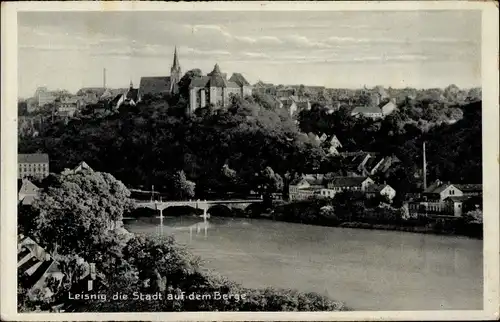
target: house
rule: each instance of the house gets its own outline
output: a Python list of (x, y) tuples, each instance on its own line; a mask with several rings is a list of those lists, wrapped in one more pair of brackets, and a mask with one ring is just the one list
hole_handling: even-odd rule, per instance
[(38, 196), (40, 189), (28, 179), (21, 179), (21, 186), (18, 192), (18, 202), (22, 204), (23, 205), (31, 205), (35, 198)]
[(21, 179), (28, 177), (44, 178), (49, 175), (49, 158), (48, 154), (42, 153), (37, 153), (33, 154), (18, 154), (18, 178)]
[(40, 130), (42, 129), (43, 125), (43, 117), (40, 115), (35, 115), (31, 116), (18, 116), (18, 128), (19, 134), (24, 135), (33, 136), (37, 136)]
[(130, 89), (128, 88), (120, 88), (116, 89), (106, 88), (105, 92), (100, 96), (99, 100), (106, 101), (112, 100), (114, 98), (118, 95), (123, 94), (124, 94)]
[(272, 95), (273, 102), (277, 103), (276, 104), (276, 106), (279, 110), (280, 109), (284, 108), (283, 102), (277, 98), (273, 96)]
[(80, 100), (81, 107), (86, 107), (84, 106), (96, 104), (99, 102), (106, 91), (106, 88), (102, 87), (85, 87), (87, 88), (82, 88), (78, 90), (76, 94)]
[(325, 133), (322, 133), (322, 135), (320, 137), (321, 142), (325, 142), (328, 137)]
[(276, 90), (274, 85), (273, 84), (265, 83), (261, 81), (259, 81), (253, 86), (252, 93), (254, 93), (267, 94), (276, 97)]
[(333, 177), (328, 179), (327, 186), (328, 189), (332, 189), (336, 192), (345, 191), (360, 191), (364, 192), (371, 185), (375, 183), (371, 178), (367, 177), (336, 176), (338, 177)]
[(237, 73), (233, 74), (229, 80), (226, 79), (226, 74), (222, 73), (218, 64), (215, 64), (213, 71), (205, 76), (201, 76), (193, 79), (192, 80), (189, 86), (189, 103), (190, 113), (194, 112), (197, 108), (203, 108), (211, 105), (215, 107), (227, 107), (230, 103), (230, 98), (233, 96), (238, 96), (243, 97), (252, 94), (252, 87), (241, 74)]
[(384, 117), (390, 114), (395, 111), (397, 107), (395, 98), (384, 100), (384, 96), (380, 93), (377, 92), (372, 95), (370, 104), (363, 106), (359, 106), (354, 108), (351, 113), (351, 116), (356, 117), (360, 116), (369, 118), (374, 119), (379, 119)]
[(358, 117), (356, 116), (361, 116), (374, 119), (378, 119), (383, 117), (382, 110), (377, 106), (358, 106), (353, 109), (351, 113), (351, 116)]
[(243, 76), (241, 73), (233, 73), (233, 74), (229, 80), (229, 82), (232, 82), (237, 84), (241, 90), (240, 96), (242, 97), (251, 96), (252, 94), (252, 87), (249, 83)]
[(297, 88), (287, 87), (285, 88), (278, 88), (276, 91), (276, 96), (281, 99), (282, 98), (288, 98), (297, 94)]
[[(482, 185), (474, 184), (458, 184), (446, 183), (436, 180), (422, 193), (421, 198), (414, 200), (409, 203), (409, 208), (411, 212), (422, 215), (429, 216), (445, 216), (460, 217), (468, 211), (477, 209), (482, 207)], [(466, 191), (465, 193), (462, 189)]]
[(54, 103), (58, 97), (53, 92), (49, 91), (48, 91), (46, 87), (38, 87), (35, 93), (35, 99), (38, 103), (38, 107), (42, 107), (46, 105)]
[(72, 96), (74, 97), (66, 97), (61, 99), (57, 104), (58, 113), (62, 114), (60, 115), (66, 114), (71, 117), (73, 117), (76, 111), (80, 109), (82, 104), (81, 103), (81, 99), (76, 96)]
[(344, 163), (346, 166), (348, 171), (357, 175), (365, 176), (369, 176), (378, 173), (384, 173), (388, 171), (392, 166), (400, 161), (397, 157), (393, 155), (387, 156), (383, 156), (378, 153), (374, 152), (369, 152), (360, 151), (356, 152), (343, 152), (339, 154), (344, 158)]
[(329, 138), (325, 138), (326, 136), (324, 133), (320, 138), (326, 148), (326, 151), (327, 155), (340, 155), (340, 153), (338, 149), (342, 148), (342, 145), (336, 136), (337, 135), (333, 135)]
[(293, 181), (289, 186), (289, 200), (304, 200), (316, 195), (320, 195), (321, 191), (325, 188), (324, 183), (323, 185), (324, 176), (320, 174), (319, 175), (311, 174), (307, 174)]
[(434, 201), (438, 201), (443, 202), (446, 198), (451, 197), (463, 196), (463, 192), (454, 185), (448, 182), (448, 183), (441, 182), (440, 180), (436, 180), (436, 181), (424, 190), (423, 196), (424, 200)]
[(71, 169), (66, 168), (62, 173), (69, 174), (71, 173), (74, 174), (78, 173), (82, 171), (88, 171), (92, 172), (94, 171), (85, 161), (81, 161), (75, 168)]
[(386, 184), (373, 184), (369, 186), (368, 186), (366, 190), (366, 196), (369, 197), (385, 196), (388, 200), (392, 201), (396, 194), (396, 192), (390, 185)]
[(311, 109), (311, 105), (310, 100), (304, 97), (300, 97), (292, 95), (292, 96), (289, 97), (294, 100), (296, 102), (297, 108), (298, 111), (309, 110)]
[(135, 106), (139, 101), (140, 103), (139, 89), (133, 88), (133, 84), (131, 80), (129, 87), (129, 88), (125, 93), (121, 94), (119, 94), (113, 98), (110, 102), (110, 105), (112, 109), (117, 109), (121, 106), (123, 105), (128, 106)]
[(293, 99), (289, 98), (281, 98), (280, 101), (283, 108), (287, 111), (290, 116), (294, 116), (297, 113), (298, 109), (297, 104)]
[(37, 288), (41, 289), (44, 288), (46, 283), (49, 278), (53, 278), (59, 281), (63, 280), (64, 274), (58, 269), (58, 264), (46, 250), (40, 246), (31, 238), (19, 235), (18, 240), (17, 259), (18, 257), (17, 267), (19, 276), (18, 283), (25, 289), (29, 291)]
[(464, 202), (468, 200), (471, 197), (467, 196), (452, 196), (454, 197), (449, 197), (444, 200), (444, 212), (445, 212), (449, 215), (456, 217), (461, 217), (464, 213)]
[(179, 91), (178, 84), (182, 76), (181, 69), (179, 62), (177, 53), (177, 49), (175, 47), (174, 54), (173, 63), (171, 67), (170, 76), (141, 77), (138, 92), (138, 98), (140, 99), (144, 98), (145, 95), (150, 96), (155, 96), (169, 94), (175, 94)]

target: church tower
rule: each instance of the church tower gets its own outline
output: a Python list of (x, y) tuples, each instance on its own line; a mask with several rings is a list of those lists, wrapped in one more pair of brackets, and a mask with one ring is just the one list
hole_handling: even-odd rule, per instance
[(178, 59), (176, 46), (175, 48), (173, 62), (173, 64), (171, 68), (170, 81), (170, 92), (176, 94), (178, 91), (178, 84), (182, 76), (181, 72), (181, 68)]

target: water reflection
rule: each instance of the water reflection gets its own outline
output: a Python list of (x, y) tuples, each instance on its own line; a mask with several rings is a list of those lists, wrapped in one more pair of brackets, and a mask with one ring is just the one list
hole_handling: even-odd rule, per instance
[(213, 217), (208, 220), (202, 220), (198, 217), (165, 217), (161, 222), (159, 218), (139, 219), (126, 224), (129, 231), (138, 233), (173, 235), (178, 242), (188, 245), (196, 255), (200, 256), (206, 261), (206, 265), (231, 279), (250, 287), (291, 287), (306, 291), (325, 293), (347, 302), (352, 308), (369, 310), (482, 309), (482, 241), (460, 237), (428, 235), (399, 232), (325, 227), (276, 222), (267, 220), (234, 219)]

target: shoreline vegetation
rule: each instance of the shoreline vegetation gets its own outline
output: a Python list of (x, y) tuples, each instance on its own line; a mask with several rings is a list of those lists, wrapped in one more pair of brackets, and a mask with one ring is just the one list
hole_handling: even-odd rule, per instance
[(18, 269), (18, 312), (164, 312), (217, 311), (345, 311), (349, 309), (342, 303), (319, 293), (297, 291), (293, 289), (261, 288), (247, 288), (205, 268), (202, 259), (192, 253), (185, 247), (177, 243), (173, 237), (161, 237), (130, 233), (123, 226), (123, 215), (129, 213), (134, 207), (129, 190), (109, 173), (94, 172), (90, 167), (77, 170), (68, 170), (48, 178), (47, 185), (31, 205), (18, 204), (18, 234), (29, 237), (42, 250), (43, 264), (56, 264), (52, 269), (59, 274), (39, 276), (35, 281), (26, 264)]
[[(423, 217), (403, 219), (397, 216), (402, 210), (390, 208), (365, 209), (367, 216), (352, 216), (351, 220), (343, 220), (336, 216), (332, 215), (333, 209), (318, 205), (318, 200), (305, 200), (307, 201), (291, 202), (279, 205), (266, 209), (250, 209), (246, 211), (240, 210), (230, 210), (225, 207), (214, 206), (211, 217), (220, 218), (244, 218), (257, 219), (330, 227), (392, 231), (426, 234), (460, 236), (476, 239), (483, 239), (482, 224), (471, 223), (463, 218), (451, 218), (443, 219)], [(201, 215), (202, 211), (187, 207), (174, 207), (165, 214), (172, 217)], [(150, 209), (141, 209), (131, 213), (128, 217), (135, 219), (156, 216), (157, 212)], [(286, 215), (287, 208), (304, 209), (304, 205), (312, 209), (305, 210), (303, 215), (298, 215), (292, 211)], [(310, 211), (317, 211), (317, 216), (311, 216)], [(377, 217), (373, 216), (378, 211)]]

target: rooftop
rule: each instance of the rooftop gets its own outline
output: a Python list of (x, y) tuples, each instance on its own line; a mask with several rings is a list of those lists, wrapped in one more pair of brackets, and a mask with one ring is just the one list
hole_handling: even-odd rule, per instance
[(162, 94), (170, 92), (171, 78), (168, 76), (156, 76), (154, 77), (141, 77), (139, 87), (139, 91), (141, 95), (148, 94), (152, 95), (157, 94)]
[(18, 154), (18, 163), (49, 163), (49, 155), (44, 153), (36, 153), (32, 154)]

